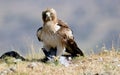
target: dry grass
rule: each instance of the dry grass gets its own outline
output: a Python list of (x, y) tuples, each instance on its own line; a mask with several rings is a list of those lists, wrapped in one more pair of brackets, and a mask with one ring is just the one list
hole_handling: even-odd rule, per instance
[(98, 54), (93, 54), (89, 56), (84, 57), (80, 57), (73, 59), (71, 64), (69, 65), (71, 66), (66, 67), (62, 65), (58, 64), (58, 65), (53, 64), (55, 63), (48, 63), (50, 64), (43, 63), (39, 61), (34, 61), (35, 65), (36, 64), (33, 68), (26, 67), (30, 64), (34, 62), (27, 62), (22, 61), (17, 63), (18, 64), (10, 64), (10, 66), (9, 66), (2, 61), (0, 63), (0, 72), (3, 71), (8, 68), (12, 66), (15, 66), (16, 68), (15, 72), (11, 72), (6, 75), (119, 75), (120, 73), (120, 52), (118, 52), (114, 50), (109, 51), (105, 50)]

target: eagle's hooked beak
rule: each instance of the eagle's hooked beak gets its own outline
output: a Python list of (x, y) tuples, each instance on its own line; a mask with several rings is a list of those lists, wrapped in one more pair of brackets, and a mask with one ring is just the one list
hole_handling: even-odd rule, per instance
[(52, 20), (50, 13), (51, 12), (46, 12), (46, 20), (50, 20), (48, 21)]

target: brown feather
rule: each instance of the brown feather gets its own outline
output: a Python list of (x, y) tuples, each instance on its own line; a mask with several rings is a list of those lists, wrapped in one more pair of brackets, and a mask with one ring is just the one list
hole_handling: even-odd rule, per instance
[(66, 52), (70, 53), (72, 56), (76, 56), (80, 54), (82, 56), (84, 56), (83, 52), (82, 52), (80, 48), (79, 50), (79, 48), (74, 40), (74, 37), (66, 33), (71, 32), (72, 32), (68, 26), (66, 25), (68, 24), (66, 24), (60, 20), (58, 20), (58, 25), (62, 27), (61, 28), (58, 32), (58, 33), (61, 37), (62, 38), (62, 42), (65, 44), (66, 48)]
[(57, 15), (55, 10), (53, 9), (48, 9), (42, 12), (43, 26), (44, 27), (39, 28), (37, 32), (37, 36), (39, 41), (41, 41), (41, 39), (44, 44), (45, 49), (49, 50), (48, 51), (52, 48), (56, 48), (57, 50), (56, 56), (59, 56), (64, 52), (65, 48), (67, 52), (68, 52), (73, 56), (77, 56), (77, 54), (81, 54), (79, 55), (84, 56), (83, 52), (79, 49), (75, 41), (74, 42), (74, 38), (72, 32), (72, 31), (68, 26), (67, 24), (62, 21), (58, 19), (57, 20)]

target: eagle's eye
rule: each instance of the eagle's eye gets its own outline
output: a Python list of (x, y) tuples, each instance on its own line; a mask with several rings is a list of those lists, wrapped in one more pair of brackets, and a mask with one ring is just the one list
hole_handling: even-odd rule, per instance
[(42, 18), (44, 22), (53, 21), (55, 21), (57, 17), (56, 14), (55, 9), (53, 12), (53, 9), (48, 9), (42, 12)]
[(55, 18), (53, 13), (49, 12), (44, 12), (42, 15), (43, 20), (46, 21), (53, 21)]

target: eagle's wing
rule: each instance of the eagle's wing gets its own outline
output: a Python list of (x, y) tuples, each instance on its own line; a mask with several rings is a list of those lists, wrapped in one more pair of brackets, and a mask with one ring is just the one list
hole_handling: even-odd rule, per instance
[(39, 41), (42, 41), (41, 36), (42, 28), (44, 27), (40, 27), (37, 31), (37, 33), (36, 34)]
[(79, 50), (79, 48), (74, 40), (74, 39), (71, 29), (66, 25), (68, 24), (66, 24), (60, 20), (58, 20), (58, 25), (61, 27), (58, 31), (58, 33), (62, 39), (62, 42), (65, 44), (66, 48), (66, 52), (70, 53), (73, 57), (79, 55), (84, 56), (83, 52), (82, 52), (80, 48)]

